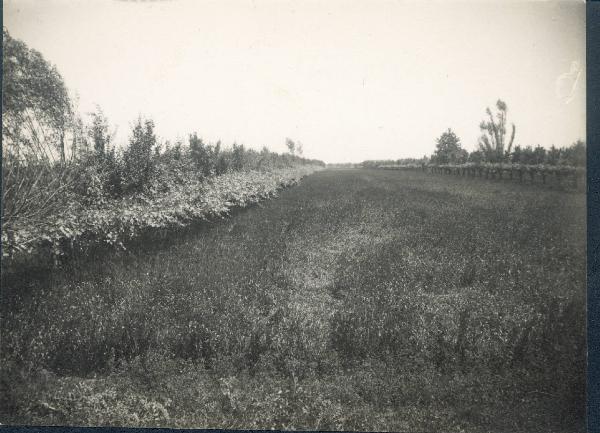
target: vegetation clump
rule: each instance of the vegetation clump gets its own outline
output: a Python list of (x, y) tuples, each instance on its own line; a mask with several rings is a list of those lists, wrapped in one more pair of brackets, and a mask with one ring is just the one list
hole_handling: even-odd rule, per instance
[(48, 257), (54, 263), (76, 251), (80, 254), (99, 245), (125, 246), (126, 242), (149, 230), (174, 228), (227, 213), (233, 207), (246, 205), (275, 194), (279, 188), (293, 184), (300, 178), (322, 166), (322, 162), (290, 154), (278, 154), (265, 149), (259, 152), (234, 143), (231, 148), (224, 148), (221, 143), (207, 144), (195, 133), (190, 135), (188, 144), (163, 142), (157, 137), (153, 120), (139, 117), (133, 125), (125, 147), (117, 147), (108, 120), (99, 106), (86, 120), (79, 115), (58, 71), (38, 53), (11, 37), (4, 28), (3, 41), (7, 61), (3, 91), (2, 246), (5, 270), (42, 262)]

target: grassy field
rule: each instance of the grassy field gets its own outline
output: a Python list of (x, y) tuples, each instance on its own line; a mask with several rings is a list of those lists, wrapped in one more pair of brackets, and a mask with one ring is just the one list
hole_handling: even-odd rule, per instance
[(118, 253), (48, 275), (3, 276), (0, 422), (5, 423), (343, 430), (564, 432), (583, 431), (585, 374), (585, 195), (507, 182), (479, 180), (406, 171), (326, 170), (305, 178), (300, 185), (283, 191), (280, 197), (237, 213), (230, 219), (196, 227), (176, 237), (133, 245), (127, 253)]

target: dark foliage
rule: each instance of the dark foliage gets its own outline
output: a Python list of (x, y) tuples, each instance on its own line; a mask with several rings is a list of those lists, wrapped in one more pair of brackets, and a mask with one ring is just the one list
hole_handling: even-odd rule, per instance
[(128, 147), (123, 151), (123, 190), (128, 193), (139, 193), (144, 191), (149, 186), (155, 170), (154, 150), (157, 145), (157, 141), (154, 132), (154, 123), (150, 120), (146, 120), (138, 119), (133, 128)]
[(2, 117), (3, 155), (9, 152), (17, 155), (32, 154), (52, 159), (57, 151), (61, 160), (65, 161), (65, 135), (72, 113), (71, 104), (64, 81), (55, 67), (46, 61), (38, 51), (28, 48), (23, 42), (11, 37), (5, 27), (3, 35)]
[(450, 128), (439, 137), (436, 142), (436, 150), (434, 154), (431, 158), (431, 162), (437, 164), (460, 164), (466, 162), (468, 157), (468, 152), (461, 148), (460, 140), (452, 130)]

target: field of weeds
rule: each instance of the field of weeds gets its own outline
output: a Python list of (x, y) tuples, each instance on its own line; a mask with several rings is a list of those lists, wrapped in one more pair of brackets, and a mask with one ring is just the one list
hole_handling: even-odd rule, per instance
[(227, 220), (199, 225), (166, 241), (142, 244), (63, 271), (16, 276), (3, 274), (0, 422), (4, 424), (167, 426), (176, 427), (338, 430), (570, 432), (584, 430), (585, 388), (585, 195), (505, 182), (466, 179), (418, 172), (353, 169), (322, 171), (309, 176), (298, 185)]

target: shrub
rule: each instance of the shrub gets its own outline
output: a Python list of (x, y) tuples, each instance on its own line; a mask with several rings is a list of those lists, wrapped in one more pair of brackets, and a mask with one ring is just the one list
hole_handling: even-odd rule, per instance
[(66, 207), (70, 200), (69, 192), (76, 181), (71, 165), (59, 163), (54, 163), (45, 158), (31, 155), (25, 158), (19, 158), (11, 154), (4, 154), (2, 160), (2, 224), (3, 234), (16, 226), (21, 226), (29, 224), (38, 224), (44, 221), (48, 216), (59, 212)]
[(196, 133), (192, 133), (189, 138), (189, 150), (191, 159), (199, 175), (203, 177), (207, 177), (211, 175), (216, 171), (214, 165), (214, 157), (213, 155), (214, 151), (212, 147), (204, 143), (202, 139), (198, 137)]
[(240, 170), (245, 167), (246, 159), (246, 150), (243, 144), (238, 146), (235, 142), (231, 151), (230, 162), (230, 167), (234, 170)]
[(108, 181), (107, 173), (104, 168), (103, 159), (103, 154), (88, 153), (79, 159), (78, 163), (73, 165), (73, 173), (77, 180), (73, 187), (73, 191), (80, 199), (81, 203), (87, 206), (96, 204), (100, 204), (105, 201)]
[(123, 154), (123, 188), (126, 193), (137, 193), (142, 192), (147, 189), (154, 174), (155, 166), (153, 151), (157, 143), (154, 131), (154, 124), (152, 120), (146, 120), (143, 122), (139, 117), (133, 128), (129, 143)]
[(585, 167), (586, 163), (586, 145), (584, 141), (578, 140), (573, 144), (569, 147), (563, 149), (562, 153), (561, 164), (574, 166), (581, 167)]
[(214, 155), (215, 157), (215, 174), (220, 175), (225, 173), (229, 170), (230, 164), (226, 155), (221, 149), (221, 143), (220, 141), (216, 143)]

